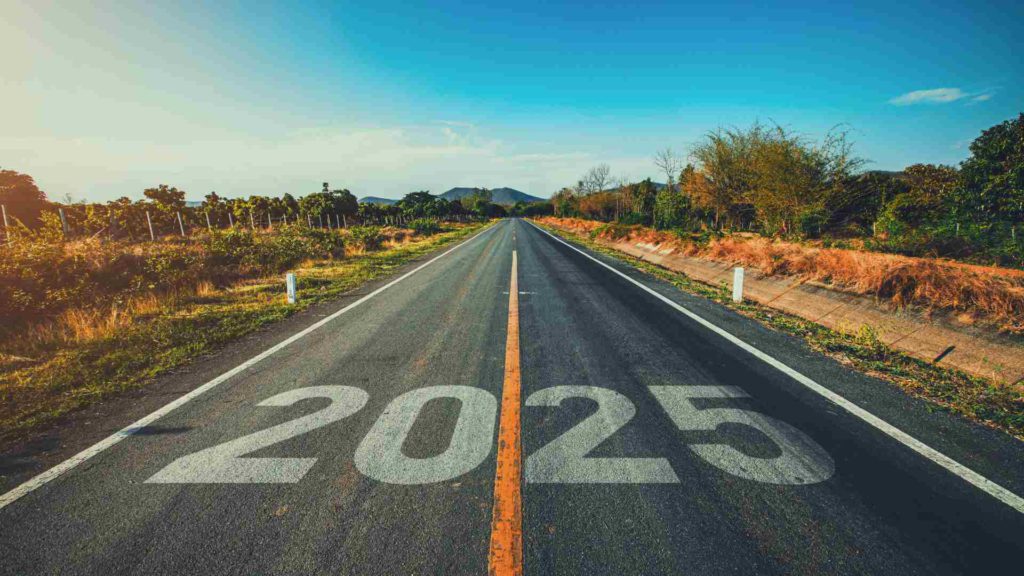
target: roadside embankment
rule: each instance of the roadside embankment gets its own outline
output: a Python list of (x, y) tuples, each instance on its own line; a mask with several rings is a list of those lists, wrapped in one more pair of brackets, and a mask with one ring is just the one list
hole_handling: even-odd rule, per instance
[[(9, 299), (0, 298), (0, 436), (0, 443), (116, 393), (145, 385), (159, 375), (182, 366), (272, 322), (279, 321), (311, 305), (330, 300), (427, 253), (471, 235), (488, 224), (447, 223), (441, 232), (426, 236), (399, 228), (357, 227), (335, 232), (291, 228), (271, 233), (232, 232), (194, 240), (135, 245), (106, 243), (19, 246), (19, 254), (5, 254), (0, 271), (12, 275), (31, 266), (37, 275), (7, 284)], [(298, 303), (286, 304), (283, 270), (294, 271), (298, 278)]]
[(712, 240), (703, 245), (682, 239), (674, 234), (635, 226), (617, 226), (576, 219), (542, 218), (542, 223), (563, 231), (586, 236), (606, 246), (713, 286), (731, 285), (733, 267), (742, 266), (748, 268), (742, 297), (844, 333), (856, 333), (868, 326), (883, 344), (919, 359), (954, 367), (1005, 385), (1021, 386), (1024, 375), (1024, 277), (1022, 271), (966, 265), (943, 261), (840, 249), (818, 248), (754, 237), (728, 237)]

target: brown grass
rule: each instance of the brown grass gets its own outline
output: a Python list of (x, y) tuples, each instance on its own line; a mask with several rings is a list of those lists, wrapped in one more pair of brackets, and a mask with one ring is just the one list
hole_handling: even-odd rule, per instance
[(681, 238), (675, 234), (638, 226), (606, 226), (598, 222), (575, 219), (543, 218), (545, 224), (609, 240), (651, 243), (675, 250), (685, 255), (753, 267), (768, 275), (788, 275), (833, 286), (844, 291), (874, 296), (897, 307), (917, 306), (930, 310), (949, 310), (972, 319), (986, 320), (1011, 333), (1024, 333), (1024, 275), (1020, 271), (989, 266), (979, 266), (938, 259), (921, 258), (847, 249), (822, 248), (750, 235), (734, 235), (712, 240), (705, 246)]

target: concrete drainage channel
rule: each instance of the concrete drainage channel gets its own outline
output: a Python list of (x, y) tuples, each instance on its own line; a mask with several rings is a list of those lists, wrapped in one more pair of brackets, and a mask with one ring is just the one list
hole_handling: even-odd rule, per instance
[[(1012, 337), (985, 328), (957, 323), (954, 319), (940, 315), (929, 318), (914, 310), (893, 310), (867, 296), (836, 291), (825, 285), (784, 276), (764, 276), (755, 269), (747, 268), (744, 273), (737, 273), (735, 267), (727, 263), (686, 256), (669, 247), (649, 243), (629, 241), (610, 241), (598, 239), (601, 244), (711, 285), (729, 285), (736, 299), (736, 278), (742, 282), (741, 298), (783, 311), (841, 332), (852, 333), (867, 325), (875, 330), (880, 341), (892, 348), (927, 361), (957, 368), (975, 375), (991, 378), (999, 383), (1012, 385), (1024, 382), (1024, 346)], [(575, 236), (572, 230), (562, 230)]]

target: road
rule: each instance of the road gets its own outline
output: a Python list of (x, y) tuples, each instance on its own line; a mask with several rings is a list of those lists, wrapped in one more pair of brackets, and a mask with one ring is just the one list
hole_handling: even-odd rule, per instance
[[(327, 317), (314, 319), (255, 360), (235, 360), (229, 352), (208, 362), (219, 377), (190, 394), (161, 397), (158, 405), (174, 404), (44, 476), (8, 493), (0, 503), (0, 574), (482, 574), (486, 573), (571, 574), (973, 574), (1007, 570), (1024, 556), (1024, 514), (1013, 506), (1024, 492), (1024, 450), (1018, 441), (932, 409), (896, 389), (809, 351), (802, 343), (606, 258), (586, 254), (522, 220), (503, 221), (452, 250), (403, 270), (405, 274), (348, 299)], [(948, 462), (922, 454), (921, 445), (938, 451)]]

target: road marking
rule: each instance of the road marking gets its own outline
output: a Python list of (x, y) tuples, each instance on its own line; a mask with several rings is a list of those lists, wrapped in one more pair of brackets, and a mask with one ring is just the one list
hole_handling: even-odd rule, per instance
[[(485, 230), (426, 262), (301, 331), (186, 394), (57, 465), (23, 483), (0, 497), (0, 510), (20, 498), (57, 478), (98, 454), (115, 445), (169, 413), (212, 389), (318, 329), (458, 249), (483, 236), (489, 230)], [(495, 225), (490, 231), (497, 229)]]
[(517, 252), (513, 249), (509, 299), (509, 308), (503, 388), (500, 412), (500, 418), (489, 558), (489, 574), (494, 576), (522, 575), (522, 509), (521, 496), (522, 458), (521, 435), (521, 390), (517, 264)]
[[(354, 462), (357, 469), (366, 476), (384, 483), (406, 485), (423, 484), (447, 481), (467, 473), (483, 463), (491, 453), (497, 409), (497, 402), (493, 394), (481, 388), (466, 386), (447, 385), (413, 389), (397, 397), (390, 403), (358, 446), (354, 455)], [(424, 458), (407, 457), (401, 450), (423, 407), (432, 400), (441, 398), (458, 399), (459, 403), (457, 418), (449, 444), (442, 453)]]
[(313, 413), (180, 457), (148, 479), (145, 483), (172, 484), (205, 484), (298, 483), (318, 461), (315, 457), (300, 458), (286, 457), (242, 457), (251, 453), (344, 419), (360, 411), (368, 403), (369, 395), (364, 390), (348, 386), (315, 386), (289, 390), (262, 401), (256, 406), (269, 407), (287, 407), (306, 399), (328, 399), (332, 402), (326, 407)]
[(1024, 514), (1024, 499), (1016, 494), (927, 445), (843, 397), (776, 359), (638, 281), (531, 222), (531, 225), (552, 238), (620, 276), (696, 322), (773, 367), (899, 442), (1019, 512)]
[(528, 483), (674, 484), (681, 482), (669, 462), (665, 457), (589, 457), (588, 455), (632, 420), (636, 414), (636, 407), (625, 395), (613, 390), (590, 386), (573, 386), (561, 385), (541, 389), (532, 393), (526, 400), (525, 405), (559, 407), (566, 399), (583, 398), (597, 402), (597, 410), (529, 456), (526, 461), (525, 472)]

